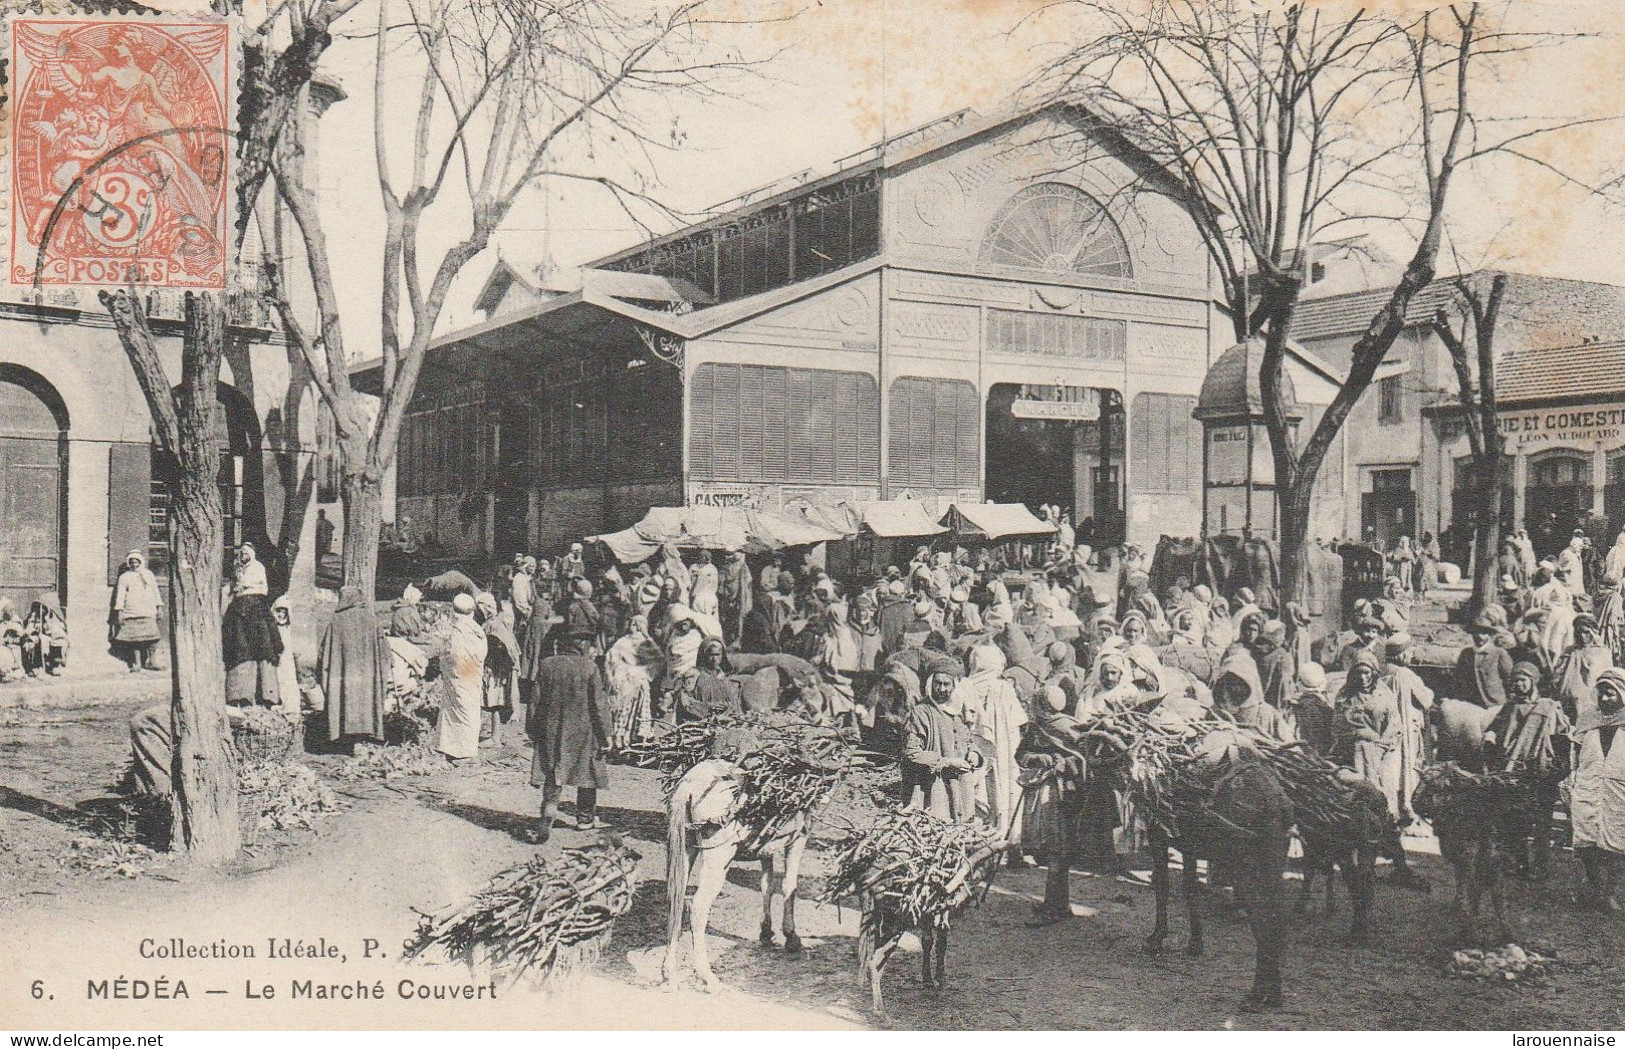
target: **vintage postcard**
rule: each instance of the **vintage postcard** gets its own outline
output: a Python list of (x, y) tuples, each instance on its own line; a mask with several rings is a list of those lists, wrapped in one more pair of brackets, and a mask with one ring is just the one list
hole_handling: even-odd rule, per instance
[(16, 1045), (210, 1031), (949, 1030), (1512, 1032), (1604, 1047), (1625, 1024), (1625, 65), (1614, 3), (1458, 0), (819, 0), (297, 0), (0, 0), (0, 192), (7, 275), (0, 285), (0, 1018)]

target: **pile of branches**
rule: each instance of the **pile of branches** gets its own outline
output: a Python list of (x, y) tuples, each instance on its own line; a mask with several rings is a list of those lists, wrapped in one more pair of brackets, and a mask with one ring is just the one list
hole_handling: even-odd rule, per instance
[(261, 761), (241, 764), (238, 777), (240, 815), (245, 827), (255, 830), (278, 830), (311, 829), (342, 806), (334, 792), (309, 766), (293, 761)]
[(395, 709), (386, 711), (384, 718), (385, 742), (392, 745), (407, 746), (431, 740), (438, 717), (439, 707), (438, 682), (420, 682), (413, 689), (394, 691)]
[(1286, 744), (1267, 740), (1260, 752), (1266, 763), (1276, 774), (1292, 803), (1294, 820), (1301, 833), (1315, 836), (1321, 840), (1356, 847), (1381, 844), (1395, 831), (1395, 825), (1382, 796), (1361, 790), (1347, 779), (1347, 770), (1297, 743)]
[(421, 913), (415, 937), (406, 943), (405, 956), (460, 961), (474, 969), (477, 963), (489, 964), (492, 977), (509, 985), (526, 974), (535, 986), (559, 979), (595, 961), (608, 941), (615, 921), (631, 909), (636, 888), (638, 855), (612, 836), (584, 847), (565, 850), (560, 860), (547, 860), (540, 855), (497, 874), (464, 906), (435, 915)]
[(357, 743), (354, 756), (334, 769), (334, 775), (342, 779), (392, 779), (430, 775), (446, 770), (447, 764), (434, 745), (439, 702), (434, 683), (425, 683), (410, 691), (397, 693), (397, 708), (384, 714), (384, 745)]
[(740, 805), (734, 816), (751, 829), (744, 850), (771, 842), (796, 817), (809, 816), (825, 802), (853, 760), (851, 743), (834, 728), (812, 724), (786, 712), (755, 712), (744, 714), (719, 713), (703, 721), (681, 725), (663, 734), (630, 744), (621, 755), (633, 764), (662, 770), (665, 790), (669, 793), (683, 774), (699, 762), (716, 756), (728, 756), (739, 767)]
[(657, 769), (663, 774), (665, 787), (668, 792), (678, 779), (690, 768), (709, 757), (715, 736), (720, 728), (742, 722), (743, 718), (736, 715), (718, 714), (704, 721), (674, 725), (657, 723), (658, 730), (656, 734), (631, 741), (614, 755), (619, 760), (636, 767)]
[(1300, 831), (1352, 845), (1379, 841), (1387, 830), (1386, 811), (1378, 815), (1343, 777), (1341, 767), (1295, 743), (1284, 743), (1220, 718), (1182, 719), (1131, 709), (1106, 713), (1085, 723), (1076, 753), (1090, 779), (1113, 778), (1126, 792), (1135, 810), (1178, 838), (1181, 824), (1204, 812), (1216, 782), (1241, 760), (1259, 760), (1275, 774), (1291, 799)]
[(71, 839), (66, 855), (59, 859), (67, 867), (105, 878), (137, 878), (147, 873), (149, 868), (160, 860), (159, 854), (143, 843), (86, 836)]
[(398, 746), (356, 743), (354, 756), (340, 764), (332, 772), (337, 778), (349, 780), (375, 779), (390, 780), (406, 777), (426, 776), (445, 771), (448, 767), (445, 758), (428, 742), (421, 742), (408, 745)]
[(1435, 762), (1423, 768), (1412, 801), (1413, 809), (1443, 834), (1476, 835), (1515, 825), (1522, 817), (1524, 808), (1533, 803), (1534, 792), (1530, 790), (1529, 777), (1519, 771), (1473, 772), (1454, 762)]
[(851, 896), (869, 900), (881, 911), (902, 917), (910, 927), (932, 925), (945, 928), (953, 914), (987, 894), (1005, 845), (979, 824), (955, 824), (916, 809), (886, 811), (867, 829), (851, 831), (835, 845), (835, 870), (820, 898), (833, 904)]

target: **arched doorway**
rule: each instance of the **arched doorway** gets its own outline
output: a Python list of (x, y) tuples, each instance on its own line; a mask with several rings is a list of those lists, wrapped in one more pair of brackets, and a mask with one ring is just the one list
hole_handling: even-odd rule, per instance
[(1531, 456), (1529, 461), (1525, 509), (1525, 524), (1539, 557), (1552, 556), (1568, 543), (1574, 529), (1582, 526), (1591, 513), (1593, 497), (1593, 464), (1590, 454), (1572, 450), (1558, 449)]
[(65, 586), (66, 498), (68, 414), (57, 391), (37, 373), (17, 366), (0, 364), (0, 523), (0, 595), (11, 600), (21, 615), (38, 592), (55, 591), (65, 606), (68, 599)]

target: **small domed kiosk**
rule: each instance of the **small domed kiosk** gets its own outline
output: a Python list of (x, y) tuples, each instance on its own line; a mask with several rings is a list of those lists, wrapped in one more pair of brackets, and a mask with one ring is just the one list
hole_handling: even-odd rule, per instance
[[(1264, 353), (1264, 339), (1255, 338), (1228, 348), (1208, 369), (1193, 416), (1203, 425), (1203, 521), (1207, 534), (1248, 533), (1275, 537), (1277, 523), (1274, 465), (1264, 418), (1259, 366)], [(1294, 432), (1303, 415), (1290, 374), (1283, 368), (1282, 383), (1288, 421)]]

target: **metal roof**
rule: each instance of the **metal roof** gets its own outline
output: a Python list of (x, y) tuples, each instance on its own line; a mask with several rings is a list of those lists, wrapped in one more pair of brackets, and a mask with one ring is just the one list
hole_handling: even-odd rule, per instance
[[(1222, 354), (1209, 369), (1202, 385), (1194, 415), (1199, 419), (1234, 415), (1261, 416), (1263, 411), (1259, 362), (1264, 352), (1264, 339), (1255, 338), (1246, 342), (1236, 344)], [(1283, 368), (1282, 375), (1283, 393), (1289, 415), (1301, 414), (1294, 384), (1289, 373)], [(1301, 348), (1288, 347), (1294, 356), (1301, 354)]]

